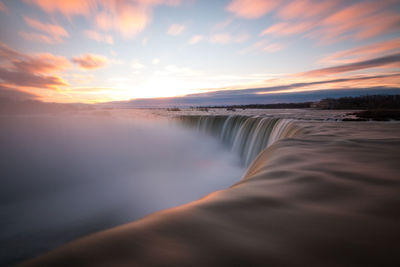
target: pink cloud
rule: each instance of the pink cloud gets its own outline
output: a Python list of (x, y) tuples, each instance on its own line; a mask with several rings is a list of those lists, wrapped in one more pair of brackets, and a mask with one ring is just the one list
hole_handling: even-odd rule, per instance
[(331, 67), (324, 68), (310, 71), (299, 74), (301, 76), (317, 76), (332, 75), (340, 73), (350, 72), (374, 68), (380, 68), (390, 66), (394, 66), (399, 65), (400, 61), (400, 53), (395, 53), (397, 54), (392, 54), (381, 57), (374, 58), (366, 60), (354, 62), (352, 63), (339, 65)]
[(76, 15), (89, 15), (92, 9), (97, 6), (97, 0), (84, 0), (86, 1), (78, 0), (67, 0), (69, 1), (61, 0), (25, 0), (25, 2), (39, 6), (43, 10), (49, 13), (60, 13), (68, 17)]
[(80, 0), (71, 0), (67, 1), (59, 0), (25, 0), (26, 2), (37, 5), (46, 12), (51, 13), (60, 13), (69, 18), (78, 15), (82, 15), (88, 18), (93, 19), (96, 25), (99, 29), (107, 31), (111, 30), (118, 31), (123, 36), (128, 38), (136, 35), (145, 29), (148, 24), (150, 23), (152, 15), (152, 10), (155, 6), (162, 5), (170, 5), (174, 6), (179, 4), (180, 0), (137, 0), (133, 1), (125, 0), (113, 1), (91, 0), (82, 1)]
[(41, 33), (31, 33), (21, 32), (20, 35), (26, 39), (31, 40), (33, 40), (45, 42), (50, 44), (59, 43), (60, 43), (64, 40), (62, 39), (69, 36), (68, 32), (62, 27), (60, 25), (50, 24), (45, 24), (37, 20), (28, 17), (24, 17), (24, 19), (27, 24), (28, 25), (36, 30), (43, 32)]
[(71, 60), (75, 63), (79, 65), (78, 66), (82, 69), (85, 69), (90, 70), (100, 68), (105, 66), (108, 61), (109, 60), (105, 57), (100, 55), (91, 54), (87, 54), (79, 57), (75, 57)]
[(38, 33), (34, 33), (21, 31), (18, 34), (23, 38), (26, 40), (30, 41), (39, 42), (50, 44), (53, 44), (58, 43), (57, 41), (50, 37), (46, 35)]
[(193, 36), (189, 41), (189, 44), (193, 45), (198, 43), (204, 39), (204, 36), (202, 35), (197, 35)]
[(5, 12), (9, 11), (8, 10), (4, 3), (1, 1), (0, 2), (0, 11)]
[(320, 60), (321, 63), (326, 64), (346, 64), (356, 62), (354, 61), (366, 60), (373, 57), (382, 56), (386, 55), (390, 53), (400, 53), (400, 38), (384, 41), (350, 49), (334, 53)]
[(322, 16), (330, 11), (337, 5), (339, 1), (335, 0), (318, 1), (312, 0), (292, 0), (291, 2), (281, 7), (278, 12), (279, 17), (285, 19), (308, 18), (318, 16)]
[(277, 36), (294, 35), (303, 33), (309, 30), (314, 26), (314, 22), (305, 21), (303, 22), (298, 22), (294, 23), (288, 22), (281, 22), (273, 25), (265, 29), (260, 35), (261, 36), (269, 34)]
[(394, 2), (392, 1), (387, 1), (369, 2), (359, 2), (346, 7), (328, 16), (320, 22), (321, 27), (310, 35), (322, 39), (322, 42), (332, 42), (344, 39), (365, 39), (381, 35), (399, 30), (400, 18), (398, 12), (388, 10)]
[(241, 51), (242, 54), (245, 54), (254, 50), (263, 52), (274, 53), (282, 50), (287, 46), (285, 45), (280, 43), (274, 42), (270, 42), (270, 41), (266, 39), (263, 39), (255, 43), (251, 46)]
[(227, 19), (223, 21), (216, 23), (212, 28), (213, 31), (221, 31), (228, 27), (233, 21), (233, 20), (234, 19), (230, 18), (228, 19)]
[(280, 0), (234, 0), (225, 8), (230, 12), (234, 13), (236, 16), (248, 19), (253, 19), (261, 17), (269, 12), (273, 10), (280, 4)]
[(103, 34), (99, 32), (91, 30), (86, 30), (85, 32), (84, 30), (84, 35), (88, 38), (94, 40), (98, 42), (103, 42), (108, 44), (112, 44), (114, 43), (114, 39), (113, 39), (112, 35), (107, 34)]

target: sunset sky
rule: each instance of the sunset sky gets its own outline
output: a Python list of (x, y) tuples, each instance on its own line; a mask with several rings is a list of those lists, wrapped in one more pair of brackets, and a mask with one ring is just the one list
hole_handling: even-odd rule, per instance
[(96, 0), (0, 0), (0, 96), (18, 99), (34, 99), (52, 102), (78, 102), (91, 103), (146, 98), (181, 96), (215, 98), (225, 102), (236, 97), (237, 101), (246, 98), (257, 104), (257, 99), (274, 99), (274, 95), (295, 95), (301, 93), (328, 91), (333, 94), (343, 91), (375, 93), (400, 90), (400, 3), (395, 0), (356, 1), (334, 0), (323, 1), (305, 0), (293, 1), (287, 0)]

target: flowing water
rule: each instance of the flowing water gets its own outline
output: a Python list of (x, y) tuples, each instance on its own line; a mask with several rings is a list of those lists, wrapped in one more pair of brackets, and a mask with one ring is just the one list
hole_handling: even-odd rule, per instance
[[(297, 266), (315, 265), (338, 266), (361, 264), (370, 265), (389, 262), (395, 258), (395, 244), (400, 236), (398, 211), (400, 184), (400, 127), (400, 123), (352, 122), (335, 121), (344, 116), (345, 112), (326, 112), (297, 110), (225, 112), (214, 111), (202, 112), (185, 111), (174, 113), (152, 110), (139, 114), (108, 112), (100, 115), (26, 116), (2, 117), (0, 135), (3, 179), (0, 210), (2, 221), (0, 237), (2, 243), (7, 245), (0, 256), (3, 263), (15, 263), (59, 246), (72, 239), (137, 219), (152, 212), (169, 207), (178, 207), (148, 216), (133, 223), (104, 232), (71, 244), (36, 262), (32, 266), (53, 266), (61, 263), (73, 266), (84, 264), (93, 265), (181, 265), (218, 266), (231, 264)], [(151, 113), (161, 114), (165, 119), (152, 118)], [(183, 206), (178, 206), (198, 199), (210, 193), (207, 197)], [(145, 120), (131, 119), (132, 114)]]
[(243, 165), (247, 167), (261, 151), (268, 147), (280, 139), (293, 137), (301, 133), (302, 127), (294, 123), (292, 119), (269, 118), (258, 116), (228, 115), (222, 116), (185, 116), (179, 117), (183, 124), (197, 128), (198, 131), (208, 133), (218, 138), (224, 144), (240, 156)]

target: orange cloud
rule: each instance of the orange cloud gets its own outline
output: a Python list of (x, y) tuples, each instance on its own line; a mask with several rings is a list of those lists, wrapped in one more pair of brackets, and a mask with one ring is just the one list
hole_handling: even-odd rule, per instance
[(65, 58), (61, 56), (55, 56), (49, 53), (42, 54), (37, 54), (34, 56), (30, 56), (23, 59), (17, 60), (13, 60), (13, 65), (18, 69), (22, 71), (40, 74), (52, 73), (57, 72), (70, 68), (71, 66), (70, 62)]
[(279, 0), (234, 0), (225, 8), (230, 12), (234, 13), (236, 16), (249, 19), (253, 19), (261, 17), (276, 8), (280, 2)]
[(114, 42), (114, 40), (112, 36), (108, 34), (103, 34), (99, 32), (90, 30), (86, 30), (85, 32), (84, 30), (84, 35), (90, 39), (94, 40), (98, 42), (103, 42), (109, 44), (113, 44)]
[(82, 15), (89, 18), (93, 18), (96, 25), (99, 29), (107, 31), (110, 30), (114, 30), (120, 32), (122, 36), (129, 38), (134, 36), (144, 30), (146, 26), (151, 22), (152, 10), (156, 5), (177, 5), (181, 2), (178, 0), (137, 0), (133, 1), (125, 0), (114, 1), (98, 0), (87, 0), (83, 1), (79, 0), (71, 0), (67, 1), (61, 0), (24, 0), (27, 2), (38, 6), (45, 11), (49, 13), (60, 13), (67, 17), (78, 15)]
[(51, 75), (47, 75), (64, 70), (70, 67), (70, 63), (66, 58), (59, 56), (55, 56), (49, 53), (32, 55), (27, 55), (19, 52), (8, 47), (4, 44), (0, 43), (0, 62), (4, 62), (0, 67), (0, 80), (2, 84), (7, 83), (13, 85), (24, 87), (29, 87), (51, 89), (57, 89), (61, 86), (66, 86), (69, 84), (59, 76)]
[(56, 43), (60, 43), (64, 40), (62, 38), (68, 37), (69, 35), (67, 31), (62, 27), (59, 25), (49, 24), (45, 24), (37, 20), (28, 17), (24, 17), (25, 22), (31, 27), (46, 34), (45, 36), (44, 34), (32, 33), (20, 32), (20, 35), (25, 38), (29, 40), (35, 40), (45, 42), (51, 44)]
[(47, 89), (51, 89), (55, 90), (62, 86), (66, 86), (69, 84), (60, 77), (56, 76), (50, 76), (38, 75), (31, 73), (18, 70), (9, 70), (0, 68), (0, 79), (8, 83), (19, 86), (25, 87), (29, 87)]
[(100, 68), (104, 66), (108, 61), (106, 57), (99, 55), (91, 54), (87, 54), (79, 57), (75, 57), (71, 60), (75, 63), (82, 69), (86, 69), (90, 70)]

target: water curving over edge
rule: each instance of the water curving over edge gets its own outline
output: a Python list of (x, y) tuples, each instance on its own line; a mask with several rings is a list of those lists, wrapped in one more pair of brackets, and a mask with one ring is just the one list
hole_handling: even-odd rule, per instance
[(257, 116), (229, 115), (209, 115), (205, 116), (197, 115), (191, 116), (180, 116), (179, 119), (184, 125), (195, 128), (199, 131), (210, 134), (218, 138), (230, 149), (239, 154), (242, 164), (247, 168), (251, 163), (263, 150), (279, 140), (296, 136), (304, 132), (302, 127), (297, 124), (291, 119), (272, 118)]

